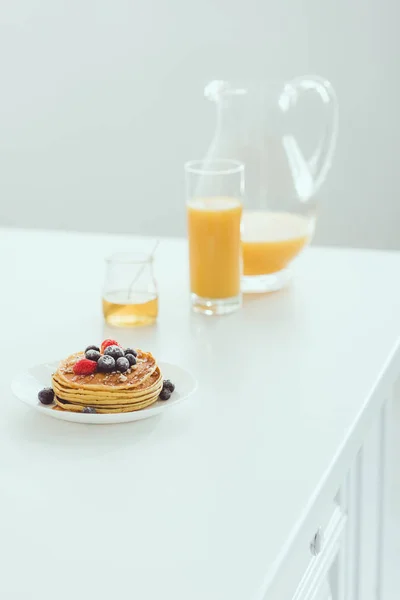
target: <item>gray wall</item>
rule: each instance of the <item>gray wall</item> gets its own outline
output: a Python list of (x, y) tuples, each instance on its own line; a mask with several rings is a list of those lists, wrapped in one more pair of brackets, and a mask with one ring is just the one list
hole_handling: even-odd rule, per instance
[(336, 161), (321, 194), (321, 208), (316, 241), (320, 243), (393, 248), (400, 247), (400, 213), (397, 184), (397, 146), (400, 130), (398, 112), (400, 104), (398, 23), (400, 14), (397, 0), (353, 0), (250, 0), (154, 1), (112, 0), (23, 0), (2, 3), (0, 14), (0, 224), (19, 226), (178, 235), (184, 228), (182, 165), (185, 159), (203, 156), (214, 131), (214, 108), (202, 98), (203, 85), (211, 78), (251, 77), (282, 78), (305, 73), (319, 73), (331, 80), (337, 90), (342, 115)]

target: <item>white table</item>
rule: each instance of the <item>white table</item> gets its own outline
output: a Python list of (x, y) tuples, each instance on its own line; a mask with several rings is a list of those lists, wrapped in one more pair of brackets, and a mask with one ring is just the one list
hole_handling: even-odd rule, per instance
[[(400, 258), (398, 254), (311, 248), (299, 259), (292, 287), (278, 294), (246, 298), (243, 310), (228, 317), (208, 318), (189, 313), (185, 243), (178, 240), (162, 240), (157, 263), (161, 310), (157, 327), (117, 332), (120, 342), (150, 349), (159, 359), (175, 362), (193, 371), (200, 383), (194, 399), (160, 417), (127, 425), (98, 427), (70, 424), (41, 416), (11, 397), (10, 379), (24, 367), (63, 356), (116, 332), (103, 327), (100, 308), (104, 256), (111, 251), (130, 249), (130, 237), (0, 230), (1, 315), (0, 346), (2, 415), (0, 433), (0, 597), (9, 600), (131, 599), (144, 600), (253, 600), (312, 599), (314, 582), (322, 580), (333, 560), (339, 569), (331, 571), (334, 595), (342, 599), (347, 584), (354, 600), (365, 600), (380, 583), (379, 560), (381, 534), (371, 546), (372, 558), (357, 552), (363, 533), (360, 487), (362, 470), (369, 467), (364, 448), (375, 424), (382, 452), (373, 451), (380, 474), (384, 463), (385, 426), (392, 386), (400, 370)], [(312, 558), (308, 544), (319, 526), (327, 528), (319, 556)], [(370, 563), (365, 590), (357, 575), (369, 559)], [(380, 510), (382, 495), (379, 490), (371, 510)], [(376, 533), (382, 530), (379, 512)]]

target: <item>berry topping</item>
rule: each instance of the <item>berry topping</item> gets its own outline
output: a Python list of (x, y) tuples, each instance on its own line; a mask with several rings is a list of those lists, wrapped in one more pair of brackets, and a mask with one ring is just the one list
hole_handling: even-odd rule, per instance
[(96, 413), (96, 409), (93, 407), (87, 406), (89, 407), (85, 407), (82, 409), (82, 413), (94, 414)]
[(125, 357), (119, 357), (116, 361), (116, 370), (122, 373), (126, 372), (130, 367), (130, 363), (128, 359)]
[(118, 342), (114, 340), (110, 339), (107, 339), (103, 341), (101, 345), (101, 352), (104, 353), (105, 349), (110, 346), (119, 346)]
[(41, 403), (45, 405), (49, 405), (53, 403), (54, 399), (54, 392), (52, 388), (48, 387), (43, 389), (38, 393), (38, 398)]
[(169, 399), (171, 395), (171, 392), (165, 388), (163, 388), (159, 396), (159, 399), (163, 401), (165, 401)]
[(175, 386), (169, 379), (163, 381), (163, 389), (165, 389), (169, 391), (170, 393), (174, 392), (175, 388)]
[(125, 357), (127, 354), (131, 354), (135, 357), (137, 357), (137, 351), (133, 349), (129, 348), (126, 348), (125, 351)]
[(126, 352), (125, 357), (129, 362), (130, 366), (131, 366), (135, 365), (137, 361), (136, 362), (136, 358), (133, 354), (127, 353)]
[(98, 371), (103, 372), (111, 372), (116, 369), (115, 368), (115, 361), (113, 357), (108, 355), (104, 355), (99, 358), (99, 359), (97, 363)]
[(90, 349), (85, 351), (85, 355), (86, 359), (97, 362), (99, 359), (101, 355), (99, 351), (94, 349)]
[(86, 358), (82, 358), (75, 363), (73, 367), (73, 370), (76, 375), (87, 375), (91, 374), (95, 372), (97, 367), (97, 363), (95, 361), (89, 360)]
[(100, 352), (100, 348), (98, 346), (94, 345), (92, 345), (88, 346), (85, 350), (85, 354), (90, 350), (94, 350)]
[(124, 357), (124, 353), (122, 349), (122, 348), (117, 345), (112, 345), (107, 347), (104, 351), (104, 355), (108, 355), (112, 357), (116, 360), (121, 357)]

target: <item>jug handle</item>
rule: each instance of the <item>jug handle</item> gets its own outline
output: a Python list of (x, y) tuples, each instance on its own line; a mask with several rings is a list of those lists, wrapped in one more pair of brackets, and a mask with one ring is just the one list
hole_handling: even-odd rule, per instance
[(325, 110), (326, 120), (326, 125), (315, 150), (308, 162), (310, 171), (313, 175), (313, 192), (315, 193), (320, 188), (326, 177), (331, 167), (337, 139), (338, 129), (338, 103), (336, 94), (333, 87), (328, 80), (318, 76), (306, 76), (304, 77), (297, 77), (286, 83), (280, 98), (280, 103), (282, 110), (286, 111), (290, 107), (295, 105), (300, 96), (307, 92), (311, 91), (316, 92), (322, 101)]

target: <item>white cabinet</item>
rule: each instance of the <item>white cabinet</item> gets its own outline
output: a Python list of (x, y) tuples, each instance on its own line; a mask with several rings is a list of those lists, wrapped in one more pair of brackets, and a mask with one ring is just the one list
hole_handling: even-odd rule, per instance
[[(304, 573), (291, 600), (381, 600), (383, 584), (383, 564), (382, 560), (384, 540), (384, 520), (386, 496), (388, 427), (389, 417), (389, 401), (384, 401), (378, 418), (374, 421), (333, 503), (326, 508), (326, 514), (331, 514), (327, 526), (318, 527), (310, 545), (310, 555)], [(299, 555), (298, 565), (305, 563), (305, 547), (302, 559)]]

